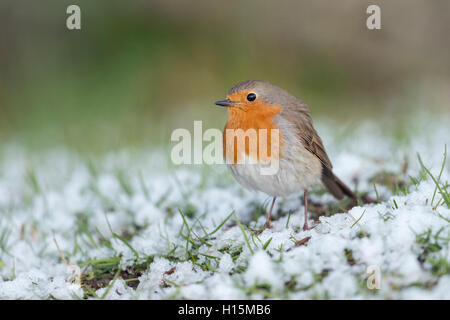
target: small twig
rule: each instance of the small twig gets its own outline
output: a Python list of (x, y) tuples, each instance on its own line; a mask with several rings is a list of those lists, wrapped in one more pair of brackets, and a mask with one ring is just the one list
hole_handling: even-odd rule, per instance
[(71, 283), (75, 281), (79, 284), (81, 281), (81, 277), (83, 273), (87, 268), (89, 266), (85, 266), (87, 267), (83, 269), (83, 272), (81, 272), (79, 267), (76, 265), (68, 262), (65, 257), (57, 242), (54, 232), (53, 230), (53, 239), (58, 252), (59, 253), (61, 258), (68, 268), (72, 274), (71, 275), (67, 281)]
[(300, 240), (295, 242), (295, 246), (300, 246), (307, 243), (310, 239), (311, 237), (309, 236), (307, 237), (306, 237)]
[(54, 231), (53, 233), (53, 239), (56, 246), (57, 250), (61, 257), (61, 258), (66, 265), (69, 266), (69, 264), (65, 258), (65, 257), (60, 248), (55, 237)]
[(173, 267), (169, 270), (165, 272), (164, 273), (164, 274), (169, 275), (173, 274), (176, 269), (176, 266)]

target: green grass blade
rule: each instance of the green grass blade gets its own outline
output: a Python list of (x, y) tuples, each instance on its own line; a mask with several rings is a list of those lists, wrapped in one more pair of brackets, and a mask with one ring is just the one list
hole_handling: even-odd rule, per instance
[(417, 155), (418, 159), (421, 166), (431, 178), (435, 184), (448, 208), (450, 208), (450, 196), (447, 192), (442, 189), (439, 183), (433, 175), (428, 168), (425, 167), (419, 154)]
[(241, 230), (243, 234), (245, 240), (250, 251), (253, 256), (254, 252), (254, 251), (250, 244), (249, 240), (245, 232), (244, 226), (241, 223), (235, 214), (234, 214), (236, 222)]
[(352, 227), (354, 226), (361, 220), (364, 215), (366, 211), (367, 210), (364, 210), (360, 217), (354, 222), (350, 228), (354, 228)]
[[(445, 144), (444, 151), (444, 158), (440, 172), (437, 179), (437, 180), (439, 184), (443, 171), (444, 170), (447, 157), (447, 147)], [(437, 190), (437, 185), (434, 190), (433, 197), (432, 195), (431, 205), (433, 205), (433, 204)]]
[(115, 233), (113, 233), (113, 237), (117, 238), (119, 240), (125, 244), (134, 254), (136, 256), (136, 260), (140, 259), (139, 258), (139, 255), (137, 251), (130, 245), (128, 241), (127, 241), (122, 237)]
[(231, 212), (219, 226), (210, 233), (209, 232), (208, 237), (210, 237), (214, 234), (219, 230), (220, 230), (223, 225), (228, 221), (235, 212), (234, 210), (233, 212)]

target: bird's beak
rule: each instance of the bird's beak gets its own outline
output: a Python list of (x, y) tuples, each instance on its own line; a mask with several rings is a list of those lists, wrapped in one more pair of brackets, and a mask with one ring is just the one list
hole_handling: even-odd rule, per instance
[(237, 103), (235, 102), (234, 102), (228, 99), (224, 100), (216, 101), (215, 103), (216, 105), (221, 106), (228, 107), (233, 106)]

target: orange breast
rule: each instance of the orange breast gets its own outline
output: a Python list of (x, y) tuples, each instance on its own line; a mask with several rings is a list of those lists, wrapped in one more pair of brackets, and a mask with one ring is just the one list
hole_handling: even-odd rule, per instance
[[(277, 158), (281, 155), (281, 147), (284, 143), (282, 139), (282, 133), (274, 130), (273, 134), (277, 134), (278, 139), (272, 139), (271, 129), (278, 129), (275, 117), (275, 115), (281, 112), (281, 107), (257, 104), (254, 104), (250, 107), (243, 106), (244, 109), (239, 109), (239, 107), (234, 107), (228, 108), (228, 112), (229, 118), (225, 126), (223, 137), (223, 145), (224, 157), (228, 163), (236, 164), (243, 160), (243, 154), (238, 152), (239, 148), (238, 143), (245, 143), (241, 148), (247, 156), (251, 157), (256, 156), (257, 160), (267, 163)], [(239, 135), (243, 132), (235, 130), (241, 129), (246, 133), (240, 141)], [(252, 131), (257, 133), (252, 136)], [(272, 149), (277, 151), (273, 153)]]

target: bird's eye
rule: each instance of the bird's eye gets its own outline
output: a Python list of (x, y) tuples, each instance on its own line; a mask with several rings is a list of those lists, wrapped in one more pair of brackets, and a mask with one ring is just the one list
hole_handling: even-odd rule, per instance
[(256, 99), (256, 95), (255, 93), (251, 93), (247, 95), (247, 100), (250, 101), (254, 101)]

